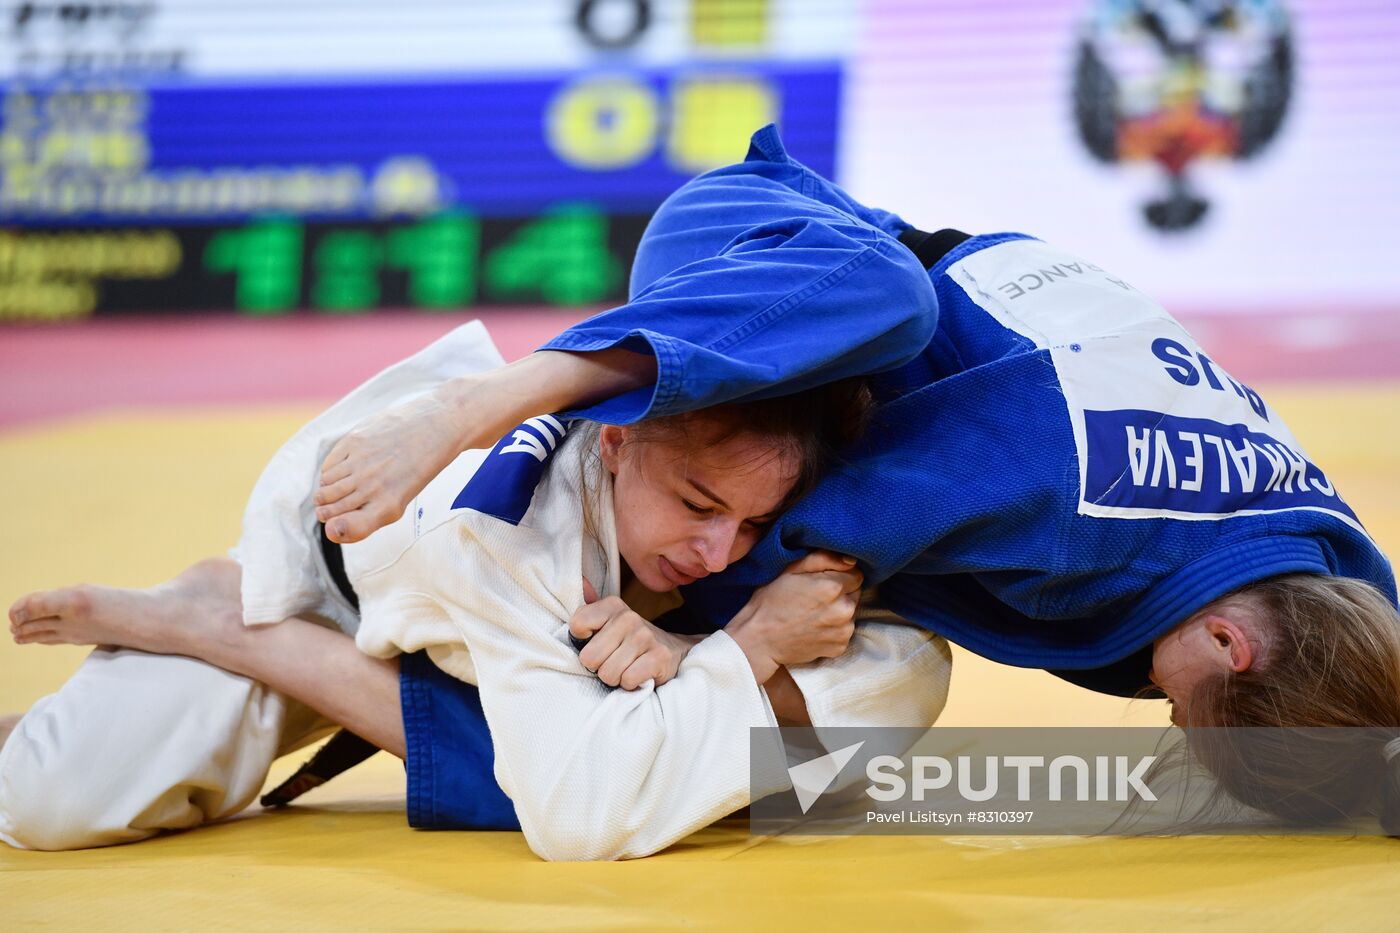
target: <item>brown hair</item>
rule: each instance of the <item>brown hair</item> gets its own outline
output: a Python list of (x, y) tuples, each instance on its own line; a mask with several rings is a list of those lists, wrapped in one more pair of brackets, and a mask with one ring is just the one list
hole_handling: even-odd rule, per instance
[(840, 451), (860, 439), (868, 425), (874, 402), (864, 379), (850, 379), (794, 394), (752, 401), (733, 402), (689, 412), (634, 423), (628, 443), (662, 443), (688, 450), (700, 445), (718, 446), (744, 434), (768, 441), (772, 450), (764, 458), (790, 455), (798, 470), (795, 482), (778, 508), (782, 512), (808, 492), (837, 460)]
[[(1185, 720), (1193, 726), (1234, 728), (1186, 728), (1190, 752), (1213, 774), (1223, 791), (1239, 802), (1290, 820), (1315, 821), (1371, 814), (1379, 816), (1387, 834), (1400, 835), (1400, 754), (1386, 758), (1386, 744), (1400, 736), (1400, 618), (1394, 604), (1374, 587), (1356, 579), (1303, 573), (1270, 578), (1247, 586), (1224, 598), (1244, 603), (1264, 620), (1265, 644), (1254, 646), (1260, 661), (1246, 670), (1203, 679), (1188, 698)], [(1315, 727), (1361, 727), (1367, 731), (1341, 730)]]
[[(634, 424), (628, 443), (666, 443), (686, 451), (701, 443), (716, 446), (744, 433), (772, 441), (771, 457), (791, 452), (798, 467), (797, 479), (778, 507), (782, 512), (811, 490), (840, 457), (840, 451), (861, 439), (876, 408), (866, 380), (857, 377), (793, 394), (754, 401), (727, 403), (685, 413), (648, 419)], [(581, 430), (578, 439), (587, 449), (580, 482), (585, 495), (584, 532), (591, 538), (598, 539), (591, 503), (597, 503), (596, 471), (588, 467), (598, 457), (598, 434), (602, 427), (594, 422)]]

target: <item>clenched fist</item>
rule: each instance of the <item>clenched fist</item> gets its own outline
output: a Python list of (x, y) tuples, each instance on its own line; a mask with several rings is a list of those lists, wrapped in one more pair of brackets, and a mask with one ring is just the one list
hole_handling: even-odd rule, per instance
[(569, 632), (574, 639), (588, 641), (579, 654), (580, 662), (606, 684), (633, 691), (649, 680), (654, 680), (657, 687), (674, 678), (683, 659), (700, 638), (673, 634), (655, 626), (630, 609), (618, 596), (600, 598), (586, 579), (584, 585), (586, 604), (574, 614), (569, 624)]
[(863, 578), (853, 559), (818, 550), (791, 564), (779, 577), (756, 592), (745, 607), (725, 628), (746, 653), (759, 683), (765, 683), (780, 666), (840, 656), (845, 650), (854, 632), (854, 619)]

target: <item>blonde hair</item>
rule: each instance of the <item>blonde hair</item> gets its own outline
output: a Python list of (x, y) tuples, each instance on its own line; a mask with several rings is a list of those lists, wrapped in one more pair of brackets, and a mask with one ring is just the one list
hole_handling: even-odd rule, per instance
[[(1270, 578), (1244, 587), (1224, 599), (1244, 603), (1261, 617), (1265, 643), (1255, 648), (1260, 661), (1246, 670), (1203, 679), (1188, 698), (1187, 721), (1193, 725), (1225, 728), (1186, 729), (1189, 748), (1234, 800), (1290, 820), (1316, 821), (1369, 814), (1379, 816), (1387, 834), (1400, 835), (1400, 755), (1387, 755), (1387, 745), (1400, 735), (1400, 617), (1394, 603), (1370, 584), (1350, 578), (1301, 573)], [(1319, 727), (1353, 727), (1368, 730), (1362, 733)]]

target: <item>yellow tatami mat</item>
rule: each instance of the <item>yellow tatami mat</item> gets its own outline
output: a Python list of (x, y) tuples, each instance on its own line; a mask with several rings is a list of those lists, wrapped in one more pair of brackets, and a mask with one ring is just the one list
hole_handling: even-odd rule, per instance
[[(1370, 838), (1241, 838), (1133, 839), (919, 837), (879, 838), (750, 837), (742, 821), (725, 821), (650, 859), (614, 864), (545, 864), (533, 857), (517, 833), (415, 833), (403, 821), (401, 765), (383, 754), (280, 813), (249, 812), (223, 824), (124, 847), (69, 853), (18, 852), (0, 847), (0, 929), (492, 929), (513, 930), (768, 927), (815, 929), (1177, 927), (1395, 929), (1400, 920), (1400, 841)], [(6, 605), (27, 590), (85, 580), (127, 586), (155, 584), (201, 556), (222, 552), (236, 539), (242, 502), (267, 455), (312, 412), (301, 408), (120, 413), (0, 433), (0, 600)], [(1369, 429), (1400, 408), (1400, 385), (1338, 386), (1273, 386), (1267, 393), (1385, 548), (1400, 552), (1400, 508), (1395, 493), (1400, 441)], [(959, 651), (944, 725), (1163, 724), (1162, 704), (1097, 696), (1036, 672), (1001, 668)], [(19, 711), (57, 686), (81, 661), (83, 649), (12, 645), (0, 644), (0, 711)], [(301, 759), (280, 762), (274, 780)]]

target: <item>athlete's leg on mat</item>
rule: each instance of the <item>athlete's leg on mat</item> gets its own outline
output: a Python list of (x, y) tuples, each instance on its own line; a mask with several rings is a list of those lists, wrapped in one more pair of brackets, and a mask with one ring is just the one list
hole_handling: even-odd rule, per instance
[[(272, 760), (334, 728), (327, 719), (267, 685), (196, 659), (117, 648), (98, 648), (56, 695), (42, 699), (21, 719), (0, 751), (0, 839), (25, 848), (67, 849), (136, 841), (166, 829), (184, 828), (237, 813), (257, 796)], [(169, 585), (157, 593), (83, 587), (81, 599), (60, 591), (22, 605), (56, 610), (41, 617), (45, 641), (76, 641), (88, 637), (105, 644), (128, 637), (158, 646), (161, 634), (240, 628), (234, 575), (233, 612), (228, 612), (227, 567), (196, 567), (186, 581), (210, 571), (222, 576), (222, 601), (210, 600), (210, 590)], [(300, 623), (352, 647), (350, 639), (310, 623)]]
[(202, 629), (195, 637), (166, 628), (151, 630), (170, 635), (168, 643), (153, 635), (150, 650), (169, 651), (201, 658), (211, 664), (252, 677), (301, 702), (391, 754), (403, 759), (406, 753), (397, 658), (382, 659), (363, 654), (348, 635), (294, 617), (277, 624), (253, 627), (223, 623)]
[(404, 748), (397, 661), (372, 658), (360, 652), (349, 637), (304, 619), (290, 619), (276, 625), (249, 627), (242, 624), (239, 590), (240, 567), (228, 557), (202, 561), (169, 582), (147, 590), (125, 590), (84, 585), (31, 594), (20, 599), (11, 610), (11, 629), (18, 643), (115, 645), (157, 654), (188, 656), (256, 680), (307, 705), (389, 752), (403, 758)]
[(14, 846), (41, 849), (74, 849), (137, 841), (164, 830), (183, 829), (233, 815), (251, 803), (261, 789), (274, 759), (331, 731), (334, 726), (307, 707), (258, 682), (195, 659), (107, 647), (95, 649), (58, 692), (35, 703), (0, 750), (0, 839)]

